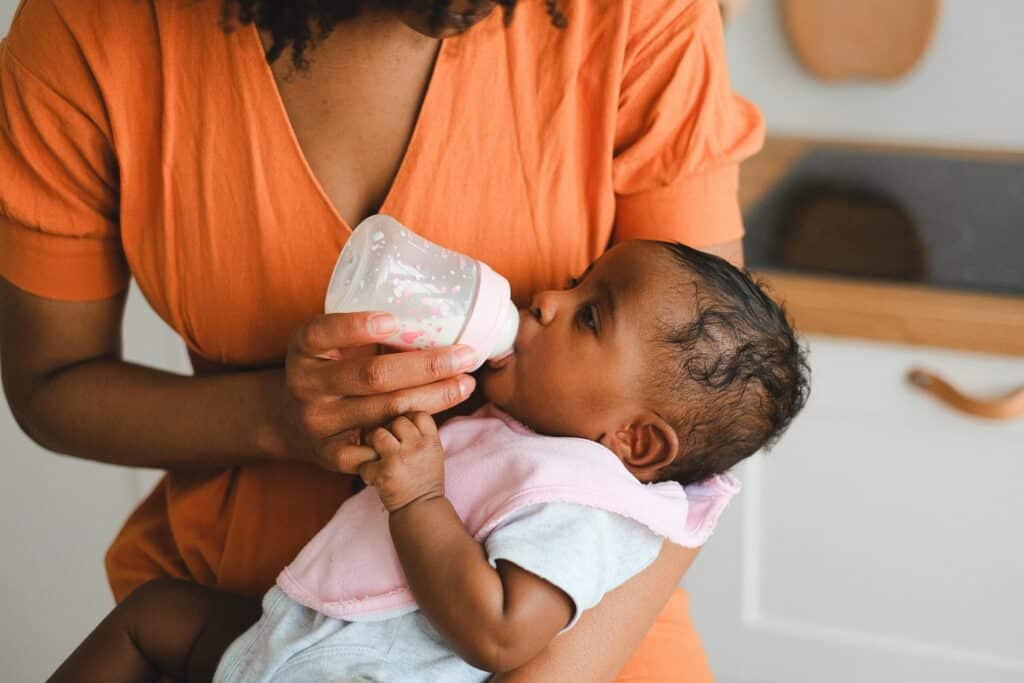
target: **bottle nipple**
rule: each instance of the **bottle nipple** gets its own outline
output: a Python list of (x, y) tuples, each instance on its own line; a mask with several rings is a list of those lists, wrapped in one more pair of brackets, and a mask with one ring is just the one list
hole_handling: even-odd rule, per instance
[(514, 344), (518, 333), (519, 323), (519, 312), (512, 300), (506, 299), (503, 306), (502, 314), (498, 322), (498, 332), (493, 349), (487, 359), (495, 362), (514, 353)]

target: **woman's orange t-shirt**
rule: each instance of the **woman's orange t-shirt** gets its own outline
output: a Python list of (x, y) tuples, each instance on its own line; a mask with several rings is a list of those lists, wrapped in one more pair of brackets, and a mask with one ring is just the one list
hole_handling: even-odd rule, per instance
[[(253, 25), (225, 33), (219, 25), (221, 0), (22, 0), (0, 52), (0, 274), (19, 287), (42, 297), (81, 301), (108, 297), (125, 290), (132, 275), (154, 310), (182, 336), (191, 354), (219, 364), (248, 367), (281, 363), (292, 330), (319, 312), (335, 258), (350, 233), (303, 158)], [(569, 27), (554, 29), (541, 2), (519, 2), (511, 27), (504, 28), (499, 11), (463, 36), (444, 41), (403, 162), (381, 209), (433, 241), (483, 260), (508, 277), (520, 306), (537, 290), (560, 286), (617, 240), (649, 236), (701, 246), (737, 239), (743, 234), (737, 198), (738, 162), (760, 148), (764, 126), (756, 108), (731, 92), (717, 4), (711, 0), (598, 0), (563, 3)], [(152, 576), (177, 576), (252, 595), (266, 591), (280, 570), (350, 494), (350, 479), (303, 465), (270, 463), (203, 474), (168, 474), (131, 516), (107, 555), (108, 574), (117, 599)], [(619, 680), (705, 680), (709, 675), (680, 593), (673, 599)]]

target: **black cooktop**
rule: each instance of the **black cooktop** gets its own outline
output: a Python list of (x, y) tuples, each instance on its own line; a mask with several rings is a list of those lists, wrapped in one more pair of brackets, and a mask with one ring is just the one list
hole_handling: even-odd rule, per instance
[(968, 159), (933, 154), (876, 152), (822, 147), (807, 153), (763, 198), (745, 213), (747, 264), (752, 269), (764, 267), (791, 271), (918, 283), (943, 288), (1024, 296), (1024, 162)]

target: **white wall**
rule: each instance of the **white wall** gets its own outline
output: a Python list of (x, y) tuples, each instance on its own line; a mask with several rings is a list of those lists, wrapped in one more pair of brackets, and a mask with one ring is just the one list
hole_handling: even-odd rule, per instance
[(6, 34), (8, 28), (13, 17), (14, 11), (18, 3), (14, 0), (0, 0), (0, 35)]
[(891, 83), (828, 84), (811, 76), (796, 59), (784, 31), (779, 3), (772, 0), (751, 0), (747, 9), (727, 29), (727, 41), (733, 87), (763, 108), (770, 133), (958, 146), (1024, 149), (1024, 43), (1020, 31), (1024, 23), (1024, 3), (1019, 0), (943, 0), (939, 24), (928, 51), (908, 77)]

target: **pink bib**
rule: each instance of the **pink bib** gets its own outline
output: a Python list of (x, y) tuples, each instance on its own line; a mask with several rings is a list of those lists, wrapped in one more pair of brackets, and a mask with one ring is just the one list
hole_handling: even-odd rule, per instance
[[(471, 416), (450, 420), (438, 431), (445, 450), (445, 492), (470, 534), (480, 543), (511, 512), (538, 503), (565, 502), (591, 506), (634, 519), (670, 541), (689, 548), (702, 545), (711, 534), (722, 510), (739, 489), (739, 482), (726, 473), (685, 488), (673, 481), (645, 484), (635, 479), (613, 453), (598, 443), (581, 438), (544, 436), (535, 433), (493, 405), (486, 405)], [(279, 574), (276, 584), (295, 601), (328, 616), (348, 620), (366, 619), (416, 606), (391, 540), (388, 513), (374, 488), (369, 487), (346, 500), (329, 523), (301, 550), (296, 559)]]

